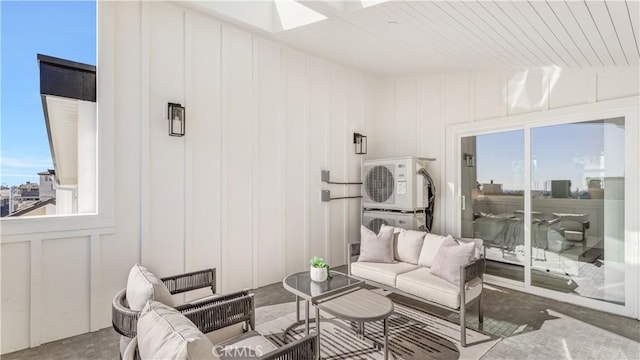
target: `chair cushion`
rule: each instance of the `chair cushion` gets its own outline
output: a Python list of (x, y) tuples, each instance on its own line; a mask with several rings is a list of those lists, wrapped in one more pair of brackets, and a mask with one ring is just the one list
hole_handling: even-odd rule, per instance
[(247, 359), (264, 355), (278, 348), (272, 343), (257, 332), (255, 331), (250, 331), (219, 344), (214, 347), (214, 354), (218, 356), (222, 359)]
[(130, 309), (137, 311), (141, 311), (145, 306), (149, 300), (153, 300), (161, 302), (169, 306), (174, 306), (176, 305), (169, 291), (162, 281), (142, 265), (136, 264), (131, 269), (127, 282), (126, 297)]
[[(396, 285), (397, 289), (430, 301), (455, 309), (460, 307), (459, 291), (460, 286), (445, 280), (431, 273), (428, 268), (423, 267), (398, 275), (396, 279)], [(465, 297), (467, 304), (481, 294), (482, 286), (480, 279), (476, 279), (469, 283), (466, 288)]]
[(139, 352), (142, 359), (219, 359), (213, 353), (213, 345), (207, 338), (190, 320), (173, 308), (156, 301), (150, 301), (142, 310), (137, 326), (138, 330), (137, 335)]
[(416, 269), (416, 265), (401, 262), (389, 263), (359, 262), (351, 263), (351, 273), (355, 276), (359, 277), (393, 287), (396, 285), (396, 276), (403, 273)]
[(475, 252), (475, 242), (464, 243), (460, 244), (450, 236), (449, 235), (443, 242), (430, 269), (431, 273), (440, 277), (450, 282), (457, 284), (460, 280), (460, 267), (468, 263), (473, 260)]
[(218, 344), (235, 337), (243, 333), (244, 333), (244, 323), (237, 323), (214, 331), (206, 333), (205, 336), (214, 344)]
[(438, 251), (441, 245), (445, 238), (446, 237), (438, 234), (427, 233), (423, 240), (423, 244), (418, 261), (418, 265), (421, 266), (431, 267)]
[[(121, 348), (121, 360), (135, 360), (136, 356), (136, 354), (135, 353), (138, 347), (137, 337), (132, 338), (134, 339), (129, 339), (124, 349)], [(122, 346), (122, 341), (121, 344)]]
[(382, 226), (377, 236), (374, 232), (362, 225), (361, 226), (361, 238), (360, 253), (358, 261), (371, 262), (391, 263), (394, 261), (393, 236), (394, 227)]
[(395, 256), (396, 260), (416, 265), (418, 264), (418, 260), (420, 255), (426, 233), (424, 232), (401, 229), (396, 233), (394, 234), (395, 242), (394, 240)]

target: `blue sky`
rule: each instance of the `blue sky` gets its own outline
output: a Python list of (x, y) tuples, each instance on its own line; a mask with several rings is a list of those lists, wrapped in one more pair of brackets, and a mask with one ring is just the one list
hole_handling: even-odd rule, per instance
[(12, 1), (0, 0), (1, 98), (1, 184), (16, 185), (27, 181), (38, 182), (37, 172), (52, 168), (52, 164), (39, 89), (39, 70), (37, 60), (38, 53), (94, 65), (96, 64), (96, 3), (88, 1)]
[[(604, 174), (606, 176), (624, 176), (624, 127), (620, 127), (608, 120), (539, 127), (531, 129), (531, 153), (535, 164), (532, 173), (532, 189), (544, 190), (545, 182), (552, 180), (570, 180), (572, 184), (571, 189), (587, 190), (586, 178)], [(503, 184), (504, 190), (524, 190), (524, 129), (477, 136), (476, 141), (477, 161), (477, 178), (480, 183), (488, 183), (492, 180), (496, 183)], [(604, 163), (600, 163), (600, 154), (604, 155)]]

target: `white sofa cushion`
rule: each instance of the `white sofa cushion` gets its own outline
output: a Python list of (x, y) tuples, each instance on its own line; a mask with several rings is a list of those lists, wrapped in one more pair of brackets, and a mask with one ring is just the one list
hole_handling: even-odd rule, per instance
[(418, 260), (420, 255), (426, 233), (424, 232), (401, 229), (394, 235), (395, 241), (394, 240), (395, 258), (396, 260), (416, 265), (418, 264)]
[(140, 311), (143, 309), (149, 300), (153, 300), (161, 302), (166, 305), (171, 306), (175, 306), (173, 298), (164, 283), (145, 267), (136, 263), (130, 271), (127, 282), (126, 295), (126, 299), (131, 310)]
[(418, 265), (421, 266), (431, 267), (438, 251), (442, 243), (446, 237), (445, 236), (429, 233), (427, 233), (423, 240), (423, 244), (418, 261)]
[(409, 271), (415, 270), (418, 267), (415, 265), (401, 262), (389, 263), (359, 262), (351, 263), (351, 273), (355, 276), (359, 277), (393, 287), (396, 285), (396, 276)]
[(358, 261), (372, 262), (391, 263), (394, 261), (393, 256), (394, 256), (393, 249), (393, 227), (383, 226), (377, 235), (374, 232), (362, 225), (361, 226), (361, 238), (360, 253)]
[(139, 352), (142, 359), (219, 359), (213, 353), (213, 345), (209, 340), (190, 320), (173, 308), (156, 301), (150, 301), (142, 310), (137, 326), (138, 330), (137, 335)]
[(447, 236), (443, 242), (430, 269), (431, 273), (453, 283), (459, 283), (460, 279), (460, 267), (472, 261), (475, 253), (475, 242), (464, 243), (460, 244), (450, 236)]
[[(460, 286), (447, 281), (431, 273), (428, 268), (423, 267), (398, 275), (396, 279), (396, 287), (397, 289), (439, 304), (455, 309), (460, 308), (459, 288)], [(481, 293), (482, 285), (480, 280), (476, 279), (467, 285), (467, 289), (465, 294), (467, 303), (476, 298)]]

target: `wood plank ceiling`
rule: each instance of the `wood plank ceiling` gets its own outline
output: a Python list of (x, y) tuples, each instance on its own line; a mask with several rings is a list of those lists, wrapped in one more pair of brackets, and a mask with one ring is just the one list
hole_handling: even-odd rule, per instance
[(615, 1), (543, 1), (390, 1), (367, 7), (362, 6), (365, 1), (299, 1), (307, 6), (325, 15), (328, 19), (298, 28), (272, 34), (262, 31), (265, 35), (303, 50), (365, 72), (380, 75), (396, 75), (409, 73), (501, 69), (519, 69), (544, 66), (556, 66), (564, 68), (575, 68), (609, 66), (638, 66), (640, 62), (640, 4), (637, 0)]

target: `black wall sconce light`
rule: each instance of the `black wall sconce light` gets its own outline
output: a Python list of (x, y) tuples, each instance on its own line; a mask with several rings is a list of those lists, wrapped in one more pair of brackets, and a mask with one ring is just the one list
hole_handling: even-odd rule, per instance
[(354, 133), (353, 136), (353, 142), (355, 145), (355, 154), (360, 154), (360, 155), (368, 153), (367, 152), (367, 136), (358, 133)]
[(185, 113), (185, 108), (181, 104), (175, 103), (168, 103), (168, 110), (169, 132), (169, 136), (174, 136), (181, 137), (185, 135), (185, 120), (186, 122)]
[(464, 156), (464, 160), (467, 167), (475, 167), (475, 158), (473, 154), (465, 153)]

